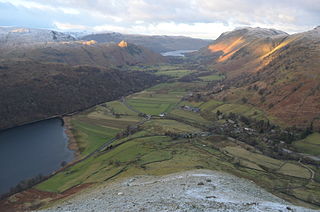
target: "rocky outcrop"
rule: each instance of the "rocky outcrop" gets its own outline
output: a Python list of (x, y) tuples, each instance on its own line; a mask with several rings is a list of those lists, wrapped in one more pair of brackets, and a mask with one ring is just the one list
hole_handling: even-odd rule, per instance
[(251, 182), (231, 175), (219, 172), (207, 170), (194, 170), (160, 177), (148, 176), (138, 176), (109, 184), (93, 190), (90, 192), (81, 193), (58, 206), (43, 210), (41, 212), (78, 211), (117, 211), (120, 209), (123, 211), (267, 211), (292, 211), (311, 212), (315, 210), (294, 206), (269, 193)]

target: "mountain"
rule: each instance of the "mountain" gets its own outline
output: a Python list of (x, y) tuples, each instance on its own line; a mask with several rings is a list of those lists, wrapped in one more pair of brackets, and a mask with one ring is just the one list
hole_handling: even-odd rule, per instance
[(103, 33), (87, 35), (80, 38), (82, 40), (94, 40), (100, 43), (113, 42), (117, 43), (121, 41), (121, 40), (125, 40), (131, 43), (148, 48), (154, 51), (159, 53), (178, 50), (197, 50), (210, 44), (213, 40), (205, 40), (192, 38), (188, 37), (178, 36), (154, 36), (138, 35), (122, 34), (112, 32), (114, 33)]
[(310, 31), (289, 35), (283, 32), (270, 29), (252, 28), (238, 29), (232, 32), (224, 33), (214, 42), (193, 55), (194, 58), (203, 62), (209, 65), (214, 69), (225, 74), (227, 78), (224, 82), (225, 87), (222, 92), (215, 94), (211, 94), (213, 98), (226, 100), (230, 102), (245, 102), (261, 109), (277, 119), (279, 124), (287, 126), (307, 127), (311, 125), (316, 129), (320, 128), (320, 32), (320, 28), (318, 27)]
[[(197, 52), (196, 54), (202, 62), (213, 63), (222, 63), (227, 61), (229, 66), (231, 66), (230, 63), (237, 65), (251, 61), (268, 52), (272, 49), (285, 38), (288, 34), (284, 32), (276, 30), (271, 29), (255, 28), (242, 28), (230, 32), (226, 32), (220, 35), (213, 43)], [(235, 72), (239, 72), (238, 70)]]
[(51, 30), (41, 29), (24, 28), (10, 27), (0, 27), (0, 46), (9, 46), (11, 47), (31, 44), (32, 43), (51, 42), (72, 41), (76, 40), (73, 36), (64, 33)]
[(7, 60), (0, 63), (0, 129), (4, 129), (46, 118), (85, 109), (97, 104), (115, 99), (128, 94), (142, 90), (159, 82), (163, 78), (143, 72), (139, 72), (123, 71), (115, 69), (90, 66), (71, 66), (66, 64), (44, 63), (27, 60)]
[(38, 29), (18, 27), (0, 27), (0, 47), (17, 47), (33, 45), (39, 43), (50, 43), (80, 41), (89, 41), (94, 40), (100, 43), (118, 43), (123, 40), (125, 40), (130, 43), (147, 48), (159, 53), (178, 50), (197, 50), (210, 44), (213, 40), (205, 40), (192, 38), (188, 37), (178, 36), (157, 36), (135, 35), (124, 34), (112, 32), (113, 33), (106, 33), (90, 34), (87, 32), (65, 32), (65, 33), (52, 30), (42, 29)]
[[(122, 71), (115, 68), (119, 66), (143, 64), (152, 64), (165, 62), (166, 58), (148, 49), (123, 41), (119, 44), (111, 43), (98, 43), (94, 41), (76, 41), (70, 36), (60, 33), (51, 32), (47, 30), (19, 29), (5, 28), (6, 33), (0, 33), (3, 37), (7, 34), (7, 39), (0, 46), (0, 96), (1, 100), (0, 105), (0, 130), (62, 114), (78, 111), (100, 103), (121, 97), (130, 93), (142, 90), (155, 84), (163, 78), (141, 72)], [(25, 43), (19, 46), (19, 42)]]
[(124, 65), (133, 65), (141, 63), (147, 64), (151, 64), (165, 61), (165, 57), (151, 51), (151, 50), (131, 44), (129, 44), (125, 47), (122, 47), (114, 43), (97, 43), (94, 41), (72, 41), (69, 42), (36, 43), (32, 45), (12, 48), (1, 48), (0, 58), (5, 59), (19, 58), (20, 59), (26, 59), (34, 61), (44, 62), (63, 63), (71, 65), (85, 65), (102, 66), (106, 67), (111, 65), (115, 66)]

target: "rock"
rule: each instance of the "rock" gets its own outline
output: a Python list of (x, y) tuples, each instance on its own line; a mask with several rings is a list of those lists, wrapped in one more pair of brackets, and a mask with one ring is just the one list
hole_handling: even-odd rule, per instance
[(118, 192), (117, 195), (120, 195), (118, 196), (125, 194), (122, 192)]
[(196, 185), (204, 185), (204, 183), (202, 182), (200, 182)]
[(211, 196), (206, 196), (207, 199), (211, 198), (215, 198), (217, 197), (213, 195)]
[(128, 45), (126, 41), (122, 40), (122, 41), (118, 43), (118, 46), (122, 48), (126, 48)]

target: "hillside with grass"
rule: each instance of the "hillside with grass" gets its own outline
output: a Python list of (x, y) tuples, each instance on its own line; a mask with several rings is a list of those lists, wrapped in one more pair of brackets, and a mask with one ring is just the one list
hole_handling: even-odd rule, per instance
[[(220, 87), (213, 88), (212, 98), (219, 100), (227, 100), (231, 103), (242, 103), (256, 106), (270, 115), (278, 117), (284, 126), (290, 127), (295, 126), (301, 128), (309, 127), (311, 125), (316, 129), (320, 130), (320, 89), (319, 66), (320, 48), (319, 44), (320, 40), (320, 29), (316, 28), (307, 32), (290, 35), (280, 31), (257, 28), (245, 28), (222, 34), (215, 42), (192, 56), (201, 63), (206, 63), (208, 67), (225, 74), (226, 78)], [(222, 90), (218, 93), (214, 90)]]
[[(76, 152), (76, 159), (50, 175), (34, 181), (30, 180), (28, 186), (14, 188), (12, 193), (0, 200), (0, 211), (8, 210), (19, 211), (56, 208), (63, 210), (60, 206), (67, 202), (67, 209), (74, 200), (89, 191), (96, 193), (102, 201), (106, 200), (106, 191), (100, 188), (109, 188), (122, 181), (120, 188), (126, 187), (130, 189), (131, 179), (145, 179), (141, 176), (151, 176), (160, 179), (164, 175), (179, 173), (203, 173), (205, 169), (217, 172), (225, 172), (253, 182), (267, 191), (295, 205), (318, 210), (320, 206), (320, 192), (319, 121), (319, 61), (319, 29), (299, 34), (289, 35), (281, 31), (255, 28), (250, 28), (224, 33), (209, 47), (182, 59), (170, 59), (171, 63), (140, 63), (118, 64), (114, 63), (113, 68), (102, 67), (106, 61), (102, 60), (100, 66), (86, 65), (72, 66), (72, 60), (57, 63), (56, 59), (62, 57), (54, 55), (51, 63), (38, 62), (27, 60), (4, 61), (0, 68), (2, 83), (6, 91), (0, 94), (0, 98), (5, 100), (0, 108), (2, 117), (9, 123), (28, 114), (33, 114), (33, 119), (39, 115), (46, 118), (48, 110), (54, 114), (77, 111), (73, 115), (64, 116), (66, 131)], [(218, 201), (221, 191), (211, 195), (196, 197), (207, 204), (215, 203), (222, 207)], [(104, 44), (92, 42), (86, 44), (72, 43), (92, 52), (96, 52)], [(193, 182), (191, 193), (209, 185), (213, 192), (218, 186), (212, 186), (210, 181)], [(241, 202), (242, 206), (248, 208), (262, 207), (257, 200), (243, 198)], [(130, 45), (124, 41), (117, 48), (130, 54), (136, 55), (136, 48), (130, 49)], [(157, 192), (167, 194), (171, 188), (159, 186)], [(122, 190), (112, 196), (120, 198), (130, 196)], [(81, 204), (72, 206), (74, 211), (88, 206)], [(98, 55), (94, 62), (89, 59), (83, 60), (94, 63), (100, 61)], [(198, 202), (194, 202), (190, 207), (196, 210)], [(225, 180), (230, 184), (230, 179), (220, 176)], [(289, 206), (282, 210), (293, 210)], [(182, 181), (179, 186), (186, 186)]]
[[(62, 169), (46, 180), (29, 189), (0, 202), (0, 209), (13, 208), (18, 211), (30, 208), (45, 208), (59, 204), (65, 199), (85, 189), (96, 191), (101, 186), (110, 187), (115, 182), (139, 175), (151, 175), (160, 176), (187, 170), (202, 169), (207, 169), (227, 172), (240, 177), (250, 179), (268, 191), (297, 205), (307, 207), (316, 208), (320, 206), (319, 191), (319, 168), (315, 165), (307, 165), (295, 159), (265, 152), (269, 147), (262, 141), (271, 132), (259, 133), (253, 127), (249, 132), (247, 123), (240, 121), (232, 124), (231, 117), (216, 117), (216, 111), (226, 114), (231, 111), (260, 119), (267, 119), (259, 109), (241, 107), (211, 100), (201, 100), (195, 101), (190, 99), (190, 93), (196, 90), (204, 90), (207, 84), (200, 80), (192, 82), (179, 82), (163, 83), (140, 92), (135, 93), (115, 101), (106, 102), (84, 111), (71, 117), (65, 117), (67, 130), (71, 132), (78, 145), (78, 160)], [(241, 131), (240, 135), (247, 135), (242, 138), (231, 132)], [(272, 128), (277, 131), (274, 135), (281, 134), (280, 128)], [(311, 138), (307, 137), (311, 145), (316, 145)], [(259, 144), (250, 143), (250, 139), (255, 139)], [(201, 111), (193, 111), (189, 108), (199, 108)], [(278, 138), (271, 138), (278, 143)], [(15, 199), (14, 203), (9, 199)]]

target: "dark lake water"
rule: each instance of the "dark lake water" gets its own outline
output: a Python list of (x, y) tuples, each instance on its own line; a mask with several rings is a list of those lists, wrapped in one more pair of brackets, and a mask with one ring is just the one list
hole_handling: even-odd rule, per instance
[(175, 50), (177, 51), (173, 51), (161, 53), (163, 56), (173, 56), (180, 57), (184, 57), (184, 54), (194, 52), (198, 50)]
[(64, 128), (60, 119), (51, 119), (7, 130), (0, 133), (0, 195), (9, 191), (11, 187), (16, 186), (20, 181), (32, 178), (40, 174), (46, 176), (60, 168), (63, 161), (70, 162), (74, 157), (74, 152), (68, 149), (68, 139), (64, 131)]

